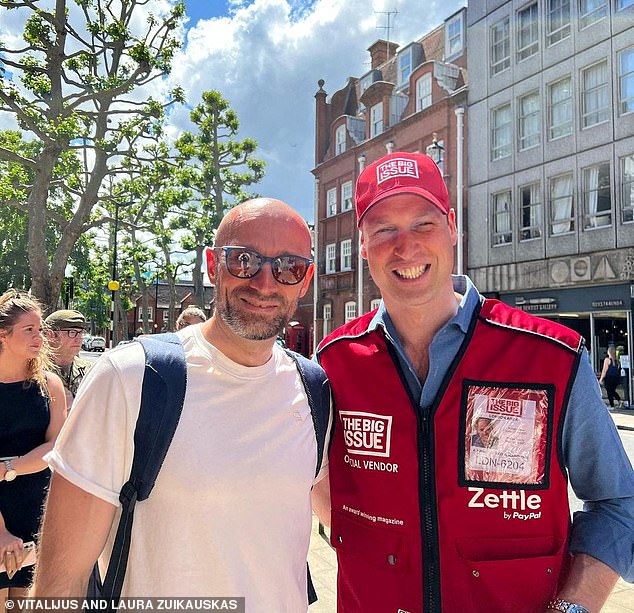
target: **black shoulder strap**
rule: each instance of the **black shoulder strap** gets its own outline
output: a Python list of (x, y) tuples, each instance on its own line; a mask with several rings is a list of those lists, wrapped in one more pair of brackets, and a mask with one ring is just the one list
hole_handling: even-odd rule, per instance
[(285, 349), (286, 353), (293, 358), (296, 364), (306, 392), (311, 413), (317, 442), (317, 462), (315, 476), (320, 472), (326, 437), (330, 416), (330, 388), (328, 380), (324, 371), (317, 363), (291, 350)]
[[(295, 361), (306, 392), (311, 413), (317, 442), (317, 459), (315, 477), (320, 472), (330, 416), (330, 386), (324, 370), (315, 362), (298, 353), (285, 349), (286, 353)], [(307, 577), (308, 603), (312, 604), (318, 600), (309, 568), (307, 563)]]
[[(134, 432), (134, 456), (129, 480), (123, 485), (120, 495), (122, 511), (108, 568), (99, 596), (110, 601), (111, 606), (118, 601), (126, 571), (130, 545), (134, 508), (136, 500), (145, 500), (150, 494), (170, 445), (180, 418), (186, 390), (186, 361), (183, 347), (178, 337), (172, 333), (137, 338), (145, 350), (145, 365), (139, 414)], [(89, 589), (89, 596), (94, 595), (94, 590)]]

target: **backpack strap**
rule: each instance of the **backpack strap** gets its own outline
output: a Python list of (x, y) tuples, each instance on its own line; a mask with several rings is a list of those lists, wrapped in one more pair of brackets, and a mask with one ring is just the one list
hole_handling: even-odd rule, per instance
[(321, 468), (322, 459), (326, 442), (326, 436), (330, 419), (330, 386), (326, 375), (322, 368), (315, 362), (291, 350), (285, 349), (286, 353), (295, 361), (306, 392), (314, 427), (317, 444), (317, 462), (315, 476), (317, 476)]
[[(315, 362), (298, 353), (285, 349), (286, 353), (295, 361), (301, 379), (305, 389), (312, 417), (317, 443), (317, 460), (315, 474), (316, 478), (321, 468), (322, 460), (330, 418), (330, 386), (325, 373), (321, 367)], [(318, 599), (309, 568), (307, 563), (307, 577), (308, 599), (309, 604), (313, 604)]]
[(139, 414), (134, 432), (134, 453), (130, 477), (121, 489), (120, 496), (122, 511), (105, 579), (99, 596), (106, 599), (115, 607), (120, 597), (128, 560), (135, 502), (147, 499), (154, 485), (175, 432), (182, 410), (185, 395), (187, 374), (184, 350), (178, 336), (172, 333), (137, 338), (145, 352), (145, 365)]

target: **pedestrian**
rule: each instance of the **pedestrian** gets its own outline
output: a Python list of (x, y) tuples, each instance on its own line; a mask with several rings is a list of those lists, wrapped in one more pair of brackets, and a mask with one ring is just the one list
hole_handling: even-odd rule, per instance
[[(383, 297), (378, 310), (361, 316), (328, 335), (318, 347), (318, 358), (330, 380), (336, 410), (329, 462), (329, 477), (315, 487), (315, 507), (327, 522), (331, 503), (331, 540), (338, 553), (338, 613), (405, 611), (412, 613), (584, 611), (599, 612), (619, 576), (634, 581), (634, 474), (604, 403), (580, 335), (552, 321), (541, 319), (480, 295), (467, 276), (452, 276), (457, 235), (455, 217), (441, 173), (428, 155), (397, 152), (384, 157), (365, 168), (356, 184), (355, 203), (361, 235), (361, 252)], [(480, 416), (495, 421), (495, 445), (473, 445), (472, 431)], [(588, 502), (570, 524), (567, 476), (578, 496)]]
[(25, 556), (24, 544), (37, 539), (42, 507), (51, 474), (43, 457), (50, 450), (65, 418), (65, 397), (63, 385), (59, 377), (48, 370), (50, 366), (43, 330), (41, 309), (38, 303), (26, 293), (11, 289), (0, 296), (0, 566), (4, 567), (4, 572), (0, 571), (0, 613), (5, 613), (5, 599), (24, 597), (32, 579), (32, 566), (21, 566)]
[(179, 330), (189, 325), (201, 323), (207, 320), (207, 318), (203, 310), (198, 307), (193, 306), (189, 306), (181, 312), (176, 322), (176, 330)]
[[(157, 596), (166, 597), (245, 596), (249, 612), (307, 611), (306, 560), (311, 530), (310, 494), (317, 464), (317, 446), (310, 406), (294, 361), (275, 341), (292, 316), (313, 275), (310, 232), (304, 220), (285, 203), (265, 198), (248, 201), (230, 210), (218, 227), (215, 247), (206, 251), (208, 275), (215, 286), (217, 307), (213, 316), (201, 325), (189, 326), (178, 332), (187, 358), (187, 390), (181, 417), (151, 496), (137, 506), (122, 597)], [(63, 596), (85, 594), (89, 574), (98, 555), (104, 569), (112, 545), (108, 540), (119, 502), (119, 490), (129, 475), (144, 360), (141, 345), (132, 343), (110, 351), (93, 366), (79, 392), (72, 413), (49, 460), (54, 472), (43, 524), (41, 555), (33, 590), (36, 596)]]
[(615, 399), (621, 404), (621, 398), (616, 389), (621, 380), (621, 365), (614, 346), (610, 345), (607, 350), (607, 355), (603, 362), (602, 372), (600, 376), (599, 383), (605, 386), (606, 391), (610, 408), (615, 408)]
[(67, 408), (70, 409), (80, 383), (92, 365), (91, 361), (79, 357), (86, 326), (86, 320), (83, 314), (76, 310), (63, 309), (54, 311), (46, 317), (45, 322), (48, 342), (52, 352), (52, 357), (57, 373), (61, 376), (66, 392)]

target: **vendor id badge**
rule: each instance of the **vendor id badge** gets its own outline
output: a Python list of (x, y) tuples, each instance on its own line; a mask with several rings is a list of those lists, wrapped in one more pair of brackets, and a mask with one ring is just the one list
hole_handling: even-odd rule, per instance
[(545, 472), (549, 413), (549, 390), (517, 387), (502, 387), (480, 384), (468, 384), (463, 395), (464, 427), (464, 477), (467, 482), (529, 485), (538, 486), (543, 484)]

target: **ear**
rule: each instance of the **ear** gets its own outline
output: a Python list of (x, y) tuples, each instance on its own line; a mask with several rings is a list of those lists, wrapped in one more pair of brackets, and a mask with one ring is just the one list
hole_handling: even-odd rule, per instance
[(360, 253), (362, 258), (366, 260), (367, 260), (367, 251), (365, 245), (364, 234), (365, 233), (361, 232), (360, 237)]
[(206, 271), (210, 281), (212, 285), (215, 285), (216, 277), (216, 264), (217, 262), (213, 248), (207, 246), (205, 250), (206, 266)]
[(447, 214), (447, 220), (449, 228), (452, 244), (454, 246), (457, 244), (458, 240), (456, 221), (456, 215), (455, 211), (452, 207)]
[(307, 292), (309, 288), (311, 280), (313, 277), (315, 269), (314, 263), (311, 263), (304, 278), (300, 292), (300, 297), (303, 297)]

